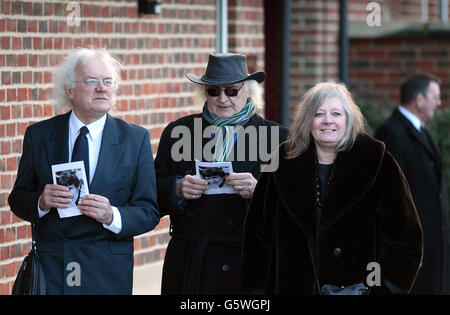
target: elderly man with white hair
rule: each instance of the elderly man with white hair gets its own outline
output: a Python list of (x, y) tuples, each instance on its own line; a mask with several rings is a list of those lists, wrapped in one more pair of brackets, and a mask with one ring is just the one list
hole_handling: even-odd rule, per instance
[[(71, 111), (34, 124), (27, 128), (23, 142), (23, 152), (18, 171), (16, 182), (9, 198), (11, 209), (17, 216), (37, 225), (37, 249), (45, 272), (47, 294), (131, 294), (133, 269), (133, 237), (153, 229), (159, 222), (159, 212), (157, 204), (155, 173), (148, 131), (143, 128), (113, 117), (107, 114), (115, 102), (120, 76), (120, 63), (105, 50), (82, 49), (73, 50), (56, 71), (54, 92), (57, 105), (70, 105)], [(64, 212), (71, 202), (71, 194), (68, 188), (62, 185), (52, 184), (52, 165), (75, 161), (84, 161), (89, 191), (78, 204), (81, 215), (65, 217)]]

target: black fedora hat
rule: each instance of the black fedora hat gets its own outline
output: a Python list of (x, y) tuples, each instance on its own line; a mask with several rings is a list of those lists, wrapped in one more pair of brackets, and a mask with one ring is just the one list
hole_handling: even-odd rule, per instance
[(194, 83), (205, 85), (226, 85), (241, 82), (247, 80), (255, 80), (259, 83), (264, 81), (266, 75), (264, 71), (257, 71), (249, 75), (246, 60), (246, 56), (241, 54), (234, 54), (228, 53), (226, 54), (210, 54), (205, 74), (201, 77), (198, 77), (191, 73), (187, 73), (186, 77)]

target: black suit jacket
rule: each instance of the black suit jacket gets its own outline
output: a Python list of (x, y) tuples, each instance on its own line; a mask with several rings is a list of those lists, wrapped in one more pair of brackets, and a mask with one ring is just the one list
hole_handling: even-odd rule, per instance
[[(11, 209), (16, 215), (25, 220), (39, 223), (37, 242), (38, 252), (42, 260), (49, 294), (132, 294), (133, 256), (133, 236), (152, 230), (159, 222), (154, 165), (148, 133), (144, 128), (129, 124), (122, 120), (107, 115), (96, 171), (89, 187), (90, 193), (101, 195), (109, 199), (111, 205), (116, 206), (121, 214), (122, 224), (121, 232), (117, 235), (104, 228), (102, 224), (84, 215), (60, 219), (55, 208), (39, 220), (38, 215), (38, 200), (45, 185), (52, 183), (51, 165), (68, 162), (68, 131), (69, 113), (34, 124), (27, 128), (23, 143), (23, 153), (19, 166), (17, 179), (9, 198)], [(76, 283), (78, 272), (80, 276), (80, 284)]]
[(427, 142), (412, 124), (399, 110), (395, 109), (390, 118), (378, 128), (375, 137), (385, 142), (387, 148), (393, 155), (402, 169), (410, 187), (413, 198), (421, 220), (424, 234), (424, 253), (423, 262), (411, 294), (437, 294), (448, 293), (449, 283), (448, 276), (448, 203), (445, 182), (443, 177), (441, 156), (438, 148), (428, 132), (424, 130)]

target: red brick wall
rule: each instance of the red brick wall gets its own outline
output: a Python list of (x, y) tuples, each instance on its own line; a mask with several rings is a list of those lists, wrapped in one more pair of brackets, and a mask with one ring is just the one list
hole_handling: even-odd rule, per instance
[(441, 93), (443, 106), (448, 105), (450, 100), (450, 63), (450, 38), (414, 38), (392, 39), (359, 39), (351, 40), (350, 51), (350, 85), (353, 92), (360, 101), (381, 106), (388, 101), (392, 101), (397, 105), (399, 101), (399, 85), (407, 76), (415, 72), (427, 72), (435, 75), (442, 80)]
[[(350, 87), (357, 97), (361, 97), (372, 103), (380, 103), (388, 99), (396, 100), (399, 80), (409, 72), (417, 70), (428, 71), (437, 75), (444, 81), (442, 86), (443, 104), (447, 98), (448, 76), (447, 72), (449, 53), (448, 41), (436, 38), (422, 39), (413, 38), (405, 39), (398, 38), (389, 40), (363, 39), (351, 39), (349, 45), (349, 73)], [(339, 80), (339, 0), (333, 0), (329, 1), (291, 0), (291, 76), (290, 97), (291, 111), (295, 108), (304, 92), (317, 82), (330, 80)], [(421, 0), (402, 0), (398, 1), (382, 0), (375, 1), (361, 0), (348, 0), (348, 22), (352, 25), (366, 24), (367, 15), (373, 11), (367, 11), (367, 3), (374, 2), (380, 4), (381, 26), (373, 31), (380, 31), (398, 22), (420, 24), (422, 16)], [(439, 22), (439, 0), (428, 0), (428, 22)], [(450, 15), (450, 2), (448, 11)]]
[(265, 49), (264, 44), (264, 9), (262, 0), (228, 0), (228, 9), (229, 28), (228, 26), (229, 38), (228, 47), (230, 52), (237, 52), (246, 54), (249, 60), (255, 59), (256, 64), (249, 63), (247, 67), (252, 68), (249, 72), (264, 69), (264, 53)]
[[(382, 17), (382, 24), (393, 22), (422, 22), (422, 0), (380, 0), (376, 1), (366, 0), (348, 0), (349, 9), (348, 16), (350, 22), (365, 22), (367, 15), (370, 11), (366, 9), (368, 3), (374, 2), (379, 3)], [(426, 15), (425, 22), (435, 22), (440, 21), (439, 4), (441, 0), (428, 0), (428, 7), (427, 5), (428, 14)], [(450, 16), (450, 10), (449, 12), (449, 18)]]
[(292, 0), (291, 3), (291, 76), (290, 97), (291, 109), (298, 103), (300, 98), (303, 93), (317, 82), (324, 81), (331, 79), (338, 80), (338, 57), (339, 1), (335, 0), (329, 1)]
[[(0, 294), (9, 294), (14, 279), (23, 257), (28, 251), (30, 243), (30, 231), (29, 224), (14, 216), (10, 210), (7, 201), (16, 177), (17, 168), (22, 150), (22, 139), (27, 126), (57, 114), (50, 99), (52, 86), (52, 73), (56, 66), (71, 49), (77, 47), (105, 47), (126, 65), (122, 75), (123, 83), (116, 107), (112, 114), (132, 123), (142, 125), (151, 132), (152, 149), (155, 154), (161, 133), (168, 122), (200, 110), (192, 106), (192, 87), (185, 77), (186, 72), (202, 73), (207, 61), (207, 54), (215, 52), (215, 0), (162, 0), (162, 14), (138, 16), (136, 0), (97, 1), (93, 4), (88, 1), (75, 1), (81, 5), (81, 26), (68, 26), (67, 17), (71, 11), (67, 9), (67, 2), (41, 1), (18, 1), (0, 0), (0, 180)], [(230, 50), (254, 54), (257, 68), (264, 68), (262, 1), (254, 0), (229, 1)], [(169, 219), (165, 216), (155, 230), (135, 238), (135, 266), (162, 260), (168, 240)]]

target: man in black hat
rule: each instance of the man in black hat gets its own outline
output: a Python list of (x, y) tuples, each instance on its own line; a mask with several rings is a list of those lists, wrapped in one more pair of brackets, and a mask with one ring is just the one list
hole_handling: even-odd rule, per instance
[[(187, 116), (169, 124), (163, 132), (155, 161), (155, 167), (157, 176), (158, 200), (160, 206), (161, 216), (170, 215), (171, 224), (170, 231), (172, 238), (167, 249), (163, 269), (162, 294), (241, 294), (241, 246), (244, 218), (258, 178), (263, 160), (258, 154), (256, 160), (249, 157), (261, 151), (258, 147), (273, 148), (287, 138), (288, 130), (273, 122), (264, 119), (255, 112), (263, 106), (263, 90), (260, 84), (266, 79), (263, 70), (248, 74), (246, 56), (241, 54), (210, 54), (205, 74), (200, 78), (188, 72), (187, 78), (195, 84), (196, 103), (203, 107), (201, 113)], [(231, 161), (234, 172), (226, 177), (226, 183), (234, 188), (236, 194), (221, 194), (207, 195), (202, 193), (208, 188), (208, 182), (195, 176), (195, 159), (207, 162), (220, 162)], [(212, 139), (216, 140), (211, 160), (198, 156), (193, 148), (198, 144), (202, 153)], [(183, 140), (183, 159), (174, 156), (180, 136), (188, 128), (190, 136)], [(237, 145), (241, 137), (254, 138), (246, 142), (244, 147)], [(203, 136), (207, 127), (215, 129), (210, 138)], [(248, 128), (255, 129), (256, 133), (240, 133)], [(279, 133), (275, 141), (271, 141), (273, 132)], [(200, 139), (196, 130), (201, 130)], [(261, 132), (268, 133), (261, 137)], [(256, 141), (265, 138), (267, 141)], [(249, 145), (257, 142), (257, 146)]]

